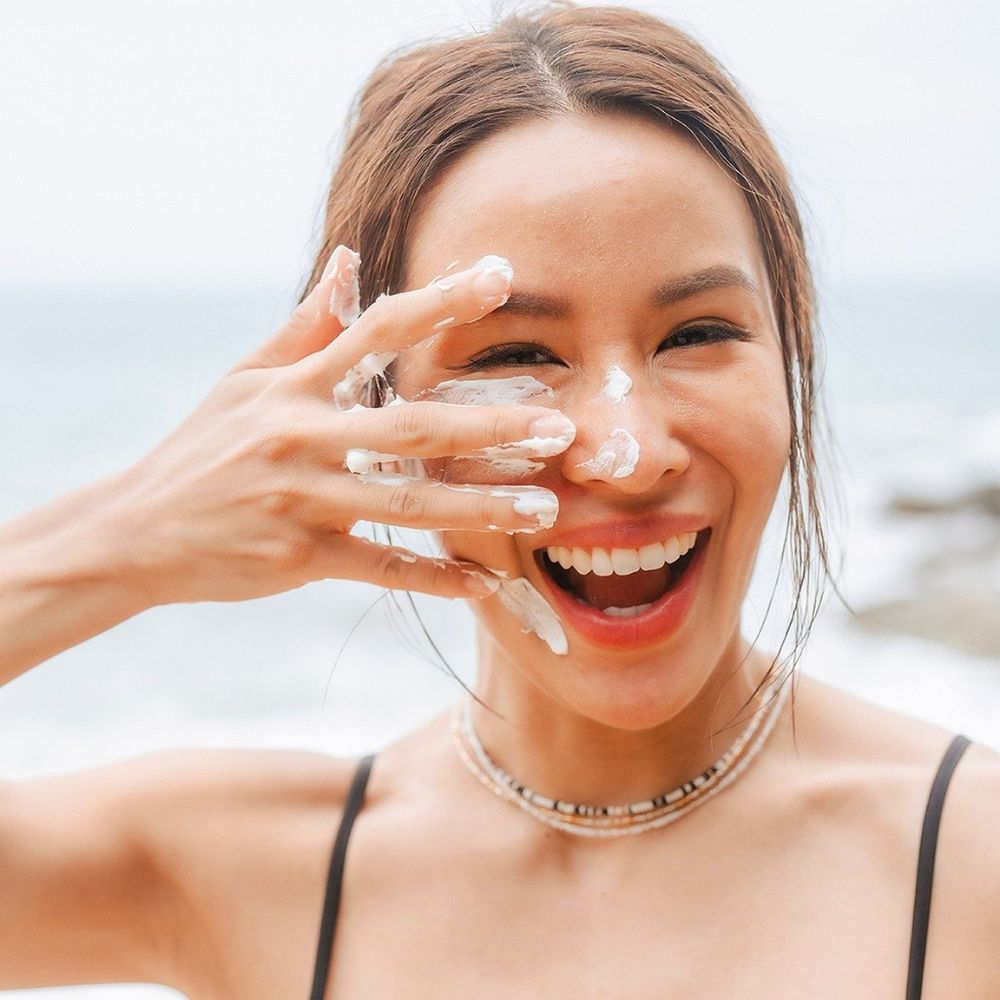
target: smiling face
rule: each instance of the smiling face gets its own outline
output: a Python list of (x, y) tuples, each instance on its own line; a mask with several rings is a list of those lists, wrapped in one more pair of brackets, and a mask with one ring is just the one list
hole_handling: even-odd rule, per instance
[[(443, 539), (449, 553), (528, 579), (559, 614), (569, 645), (568, 656), (557, 656), (495, 597), (471, 604), (481, 626), (481, 669), (491, 690), (510, 688), (553, 699), (587, 718), (624, 729), (652, 728), (677, 716), (712, 679), (735, 672), (740, 661), (739, 614), (757, 549), (786, 464), (791, 434), (783, 362), (765, 267), (750, 209), (735, 182), (692, 141), (660, 124), (619, 113), (597, 117), (533, 120), (505, 130), (476, 145), (450, 166), (421, 204), (408, 244), (405, 288), (425, 285), (457, 259), (465, 265), (488, 253), (508, 257), (515, 271), (509, 303), (473, 325), (447, 329), (401, 356), (394, 378), (404, 398), (449, 379), (500, 379), (530, 375), (554, 391), (549, 401), (577, 423), (573, 445), (526, 479), (480, 475), (475, 479), (545, 486), (559, 497), (560, 513), (553, 528), (532, 534), (446, 532)], [(602, 610), (652, 606), (635, 614)], [(437, 472), (453, 480), (457, 465)]]

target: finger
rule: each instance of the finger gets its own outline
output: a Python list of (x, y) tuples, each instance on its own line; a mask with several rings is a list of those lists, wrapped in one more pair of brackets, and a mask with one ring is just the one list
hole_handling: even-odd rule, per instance
[[(571, 420), (552, 408), (523, 406), (503, 407), (495, 406), (477, 407), (435, 402), (416, 402), (384, 408), (356, 409), (342, 415), (343, 429), (338, 435), (340, 442), (350, 442), (351, 446), (330, 449), (337, 462), (345, 460), (349, 452), (359, 451), (400, 456), (428, 458), (465, 455), (478, 452), (485, 458), (549, 457), (565, 451), (573, 442), (576, 430)], [(375, 461), (391, 461), (384, 458)]]
[(436, 279), (423, 288), (379, 297), (344, 334), (310, 359), (311, 374), (325, 387), (335, 386), (334, 395), (338, 408), (349, 409), (360, 390), (374, 375), (384, 371), (400, 350), (437, 334), (448, 326), (472, 323), (508, 300), (513, 272), (508, 260), (491, 255), (483, 258), (467, 270)]
[(290, 365), (324, 349), (356, 319), (359, 313), (359, 290), (358, 277), (360, 258), (356, 252), (340, 244), (334, 250), (319, 281), (271, 338), (236, 365), (233, 371), (254, 368), (269, 368)]
[(393, 589), (405, 590), (452, 598), (480, 598), (489, 596), (499, 589), (501, 579), (479, 564), (420, 556), (401, 547), (385, 546), (357, 536), (340, 535), (333, 539), (328, 549), (331, 577), (348, 578)]
[(325, 511), (362, 511), (365, 520), (384, 524), (433, 530), (497, 531), (510, 533), (531, 532), (552, 526), (558, 511), (558, 499), (549, 489), (531, 486), (477, 486), (416, 479), (396, 473), (370, 472), (361, 475), (347, 474), (334, 476), (331, 485), (320, 498), (314, 496), (318, 507), (307, 513), (311, 519), (322, 522)]

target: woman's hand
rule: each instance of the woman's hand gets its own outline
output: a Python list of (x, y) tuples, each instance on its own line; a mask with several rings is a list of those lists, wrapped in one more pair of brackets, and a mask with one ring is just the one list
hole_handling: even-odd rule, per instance
[[(415, 459), (468, 454), (484, 447), (543, 436), (561, 438), (556, 430), (532, 426), (538, 418), (563, 419), (555, 410), (528, 406), (464, 407), (434, 402), (403, 403), (389, 407), (337, 409), (334, 389), (341, 405), (374, 353), (395, 352), (438, 333), (440, 326), (472, 322), (507, 300), (510, 268), (474, 267), (416, 290), (380, 298), (353, 323), (349, 301), (356, 292), (356, 254), (338, 246), (321, 281), (270, 340), (226, 374), (184, 424), (122, 477), (127, 559), (151, 604), (239, 600), (279, 593), (322, 578), (343, 578), (451, 597), (483, 596), (496, 590), (498, 579), (474, 564), (427, 558), (348, 534), (359, 519), (424, 529), (532, 531), (554, 518), (556, 501), (552, 492), (531, 487), (453, 489), (432, 480), (356, 476), (343, 467), (348, 452), (357, 448)], [(568, 448), (574, 432), (567, 420), (560, 436)]]

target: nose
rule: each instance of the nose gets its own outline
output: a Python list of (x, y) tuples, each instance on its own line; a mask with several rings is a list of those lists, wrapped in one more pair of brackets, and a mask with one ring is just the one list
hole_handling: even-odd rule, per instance
[(561, 408), (575, 421), (577, 432), (573, 445), (564, 453), (561, 472), (566, 480), (580, 485), (601, 482), (625, 494), (641, 494), (650, 491), (665, 477), (678, 477), (688, 468), (691, 459), (690, 450), (683, 433), (683, 408), (678, 406), (662, 383), (656, 384), (647, 376), (631, 371), (632, 385), (627, 394), (611, 393), (592, 387), (592, 391), (582, 393), (574, 406)]

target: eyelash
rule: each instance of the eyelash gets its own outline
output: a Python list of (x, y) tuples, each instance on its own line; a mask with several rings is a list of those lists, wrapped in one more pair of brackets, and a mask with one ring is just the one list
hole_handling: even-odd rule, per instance
[[(545, 360), (525, 363), (530, 364), (550, 363), (554, 360), (550, 351), (536, 340), (513, 344), (496, 345), (485, 350), (468, 362), (465, 368), (473, 370), (496, 366), (522, 367), (526, 364), (514, 362), (514, 358), (528, 354), (545, 355)], [(746, 341), (750, 336), (750, 332), (741, 328), (718, 324), (700, 324), (678, 330), (664, 341), (664, 345), (681, 337), (688, 337), (688, 343), (674, 343), (676, 347), (691, 347), (731, 340)], [(691, 334), (708, 334), (704, 339), (690, 340)]]
[(544, 355), (548, 357), (544, 360), (536, 363), (547, 363), (552, 356), (544, 346), (535, 342), (522, 342), (515, 344), (496, 345), (486, 349), (477, 356), (471, 359), (465, 367), (471, 369), (476, 369), (499, 365), (524, 366), (514, 363), (513, 358), (527, 354)]

